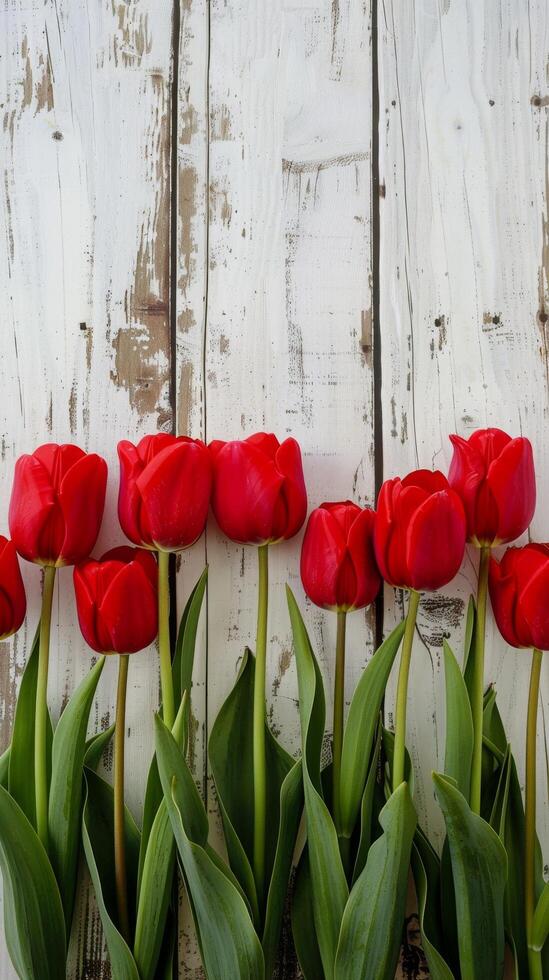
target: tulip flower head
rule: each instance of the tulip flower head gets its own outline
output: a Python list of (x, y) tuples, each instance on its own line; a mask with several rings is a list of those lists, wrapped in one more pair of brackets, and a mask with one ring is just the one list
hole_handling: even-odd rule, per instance
[(300, 448), (295, 439), (289, 438), (280, 443), (273, 434), (257, 433), (244, 440), (227, 442), (215, 441), (210, 444), (214, 467), (214, 482), (212, 505), (216, 519), (222, 531), (233, 541), (259, 545), (290, 538), (299, 531), (306, 517), (307, 501)]
[(26, 597), (15, 545), (4, 536), (0, 536), (0, 640), (5, 639), (15, 633), (23, 623), (26, 611)]
[(75, 445), (46, 444), (36, 449), (32, 455), (23, 455), (17, 460), (9, 510), (9, 524), (11, 537), (19, 554), (28, 560), (43, 565), (59, 566), (75, 564), (87, 557), (95, 544), (103, 515), (107, 475), (107, 465), (99, 455), (86, 453)]
[(445, 476), (439, 471), (418, 470), (409, 474), (402, 480), (398, 478), (386, 481), (382, 486), (378, 499), (374, 536), (374, 544), (377, 563), (384, 579), (393, 586), (421, 591), (435, 590), (445, 585), (457, 574), (464, 555), (466, 527), (464, 508), (457, 493), (451, 489)]
[(108, 551), (99, 561), (90, 559), (77, 566), (74, 571), (74, 583), (79, 623), (83, 636), (91, 648), (97, 652), (127, 654), (137, 652), (152, 643), (157, 634), (158, 624), (157, 601), (157, 566), (154, 556), (146, 550), (123, 546)]
[(532, 543), (522, 547), (507, 548), (500, 562), (491, 558), (489, 584), (491, 603), (498, 628), (506, 642), (517, 648), (537, 648), (541, 650), (549, 650), (549, 544)]
[(534, 514), (536, 499), (535, 475), (532, 448), (529, 440), (523, 437), (512, 438), (500, 429), (492, 428), (476, 431), (466, 440), (456, 435), (450, 436), (454, 451), (449, 473), (449, 483), (460, 496), (466, 512), (468, 540), (478, 546), (500, 544), (514, 540), (526, 530)]
[(367, 508), (363, 509), (351, 501), (331, 503), (324, 503), (310, 514), (305, 534), (301, 554), (301, 576), (305, 592), (316, 605), (329, 609), (344, 611), (363, 608), (371, 603), (379, 591), (381, 579), (375, 559), (373, 543), (375, 512)]
[(182, 436), (178, 437), (163, 433), (143, 437), (137, 445), (122, 440), (117, 446), (120, 463), (119, 518), (123, 531), (131, 541), (142, 547), (162, 551), (179, 551), (190, 547), (204, 531), (209, 506), (212, 478), (211, 456), (203, 442)]

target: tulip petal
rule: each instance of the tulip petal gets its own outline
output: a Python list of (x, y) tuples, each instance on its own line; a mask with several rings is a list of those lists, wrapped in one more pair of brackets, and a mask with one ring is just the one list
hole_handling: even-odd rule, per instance
[(532, 448), (528, 439), (518, 438), (510, 441), (499, 455), (489, 466), (487, 481), (496, 506), (498, 517), (497, 537), (500, 542), (512, 541), (524, 532), (530, 523), (535, 510), (536, 494), (535, 475)]
[(346, 552), (346, 543), (340, 524), (328, 510), (321, 506), (313, 511), (309, 519), (303, 541), (301, 556), (301, 577), (306, 593), (315, 604), (321, 607), (335, 609), (338, 605), (338, 574)]
[(265, 543), (273, 538), (273, 518), (284, 478), (277, 471), (274, 462), (249, 443), (235, 441), (226, 444), (218, 453), (215, 460), (215, 472), (212, 505), (217, 522), (224, 533), (233, 540), (245, 543)]
[(335, 519), (341, 527), (344, 539), (347, 541), (350, 530), (354, 522), (363, 511), (356, 503), (347, 500), (340, 502), (327, 502), (320, 504), (321, 508), (329, 512)]
[(515, 576), (512, 571), (507, 571), (503, 561), (499, 564), (493, 557), (490, 562), (489, 583), (490, 600), (498, 628), (505, 641), (512, 646), (519, 648), (528, 645), (528, 637), (523, 630), (519, 633), (517, 629), (517, 586)]
[(429, 493), (433, 493), (444, 490), (448, 488), (448, 482), (446, 478), (440, 471), (436, 470), (419, 469), (410, 473), (402, 479), (401, 484), (403, 488), (415, 487), (420, 488)]
[(417, 485), (411, 484), (405, 487), (400, 482), (395, 488), (393, 499), (394, 517), (394, 527), (388, 552), (388, 564), (391, 583), (399, 587), (412, 587), (411, 574), (409, 563), (408, 537), (410, 525), (415, 514), (427, 497), (427, 491)]
[(60, 445), (53, 443), (40, 446), (33, 452), (33, 457), (39, 460), (46, 469), (49, 475), (51, 484), (55, 491), (59, 490), (63, 479), (70, 468), (80, 459), (86, 455), (82, 449), (76, 445), (72, 444), (64, 444)]
[(210, 499), (212, 479), (212, 464), (209, 452), (202, 443), (185, 439), (169, 445), (152, 459), (137, 479), (137, 489), (141, 498), (141, 520), (145, 520), (153, 544), (157, 547), (168, 551), (186, 548), (193, 544), (204, 530)]
[(104, 459), (96, 454), (91, 453), (83, 456), (67, 471), (62, 481), (58, 497), (65, 524), (65, 535), (59, 558), (64, 564), (74, 564), (88, 556), (95, 545), (102, 520), (105, 500), (107, 476), (107, 465)]
[(16, 462), (9, 512), (9, 522), (10, 534), (19, 553), (29, 561), (41, 561), (45, 556), (37, 554), (37, 544), (45, 524), (56, 505), (56, 498), (47, 469), (39, 460), (29, 455), (23, 455)]
[(14, 542), (0, 535), (0, 586), (10, 606), (11, 612), (11, 620), (9, 624), (4, 619), (1, 629), (4, 636), (16, 632), (22, 624), (26, 611), (26, 596)]
[(280, 535), (286, 539), (292, 538), (301, 528), (307, 514), (307, 496), (303, 472), (301, 452), (299, 445), (295, 439), (289, 438), (282, 443), (276, 452), (275, 461), (278, 472), (284, 477), (282, 492), (286, 506), (286, 520)]
[(549, 607), (548, 603), (549, 589), (549, 557), (527, 583), (519, 594), (517, 606), (521, 616), (527, 625), (529, 633), (529, 645), (544, 651), (549, 649)]
[(139, 562), (135, 561), (122, 567), (112, 580), (101, 603), (98, 613), (110, 636), (111, 648), (115, 652), (125, 654), (137, 652), (152, 643), (156, 636), (158, 627), (157, 612), (157, 599), (147, 574)]
[(375, 558), (373, 540), (376, 517), (375, 512), (368, 508), (360, 509), (349, 530), (347, 538), (347, 549), (352, 560), (356, 581), (356, 591), (351, 606), (356, 609), (369, 605), (375, 599), (381, 584), (381, 579)]
[[(95, 567), (99, 564), (93, 561), (89, 561), (75, 567), (73, 574), (78, 620), (82, 634), (87, 644), (94, 650), (100, 653), (110, 651), (109, 638), (105, 637), (100, 638), (98, 634), (98, 625), (96, 617), (95, 588)], [(107, 639), (107, 644), (102, 643), (101, 639)]]
[(143, 468), (148, 465), (155, 456), (168, 447), (184, 441), (193, 441), (183, 436), (178, 437), (169, 433), (159, 432), (153, 434), (144, 436), (137, 445), (136, 449)]
[(481, 456), (484, 462), (485, 473), (493, 460), (497, 459), (512, 439), (506, 432), (498, 428), (492, 427), (493, 428), (479, 429), (472, 433), (469, 439), (469, 446)]
[(457, 573), (463, 560), (466, 534), (466, 520), (462, 504), (457, 494), (448, 489), (431, 495), (421, 505), (413, 515), (408, 526), (406, 554), (410, 585), (418, 591), (437, 589), (448, 583)]
[(247, 444), (253, 446), (265, 454), (270, 459), (275, 460), (281, 444), (275, 435), (271, 433), (258, 432), (248, 437), (244, 440)]
[[(140, 455), (138, 448), (128, 441), (124, 440), (118, 443), (118, 454), (120, 466), (120, 480), (118, 502), (118, 515), (121, 526), (126, 536), (133, 542), (138, 545), (144, 544), (148, 546), (153, 546), (149, 528), (144, 528), (141, 516), (141, 497), (137, 485), (137, 480), (145, 465)], [(143, 447), (146, 455), (148, 447)]]
[(392, 536), (395, 528), (395, 520), (393, 499), (401, 482), (396, 478), (383, 482), (378, 497), (374, 535), (374, 547), (377, 564), (383, 577), (389, 584), (393, 584), (390, 575), (389, 562), (388, 558), (390, 549)]

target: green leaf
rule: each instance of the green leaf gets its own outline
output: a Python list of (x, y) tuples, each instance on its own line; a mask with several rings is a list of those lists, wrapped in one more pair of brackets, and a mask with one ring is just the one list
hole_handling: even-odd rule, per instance
[(343, 917), (335, 967), (335, 980), (394, 980), (400, 950), (402, 929), (404, 924), (407, 887), (412, 842), (417, 824), (417, 817), (407, 783), (402, 783), (392, 794), (380, 815), (383, 833), (370, 848), (365, 867), (352, 889)]
[(36, 824), (34, 776), (34, 742), (36, 695), (39, 648), (39, 625), (33, 641), (30, 656), (25, 667), (16, 704), (9, 766), (8, 787), (10, 794), (22, 809), (33, 826)]
[(361, 814), (360, 835), (352, 877), (352, 884), (354, 884), (365, 866), (368, 854), (372, 841), (374, 829), (373, 825), (375, 794), (382, 740), (382, 729), (379, 723), (377, 737), (363, 794), (361, 805)]
[(303, 807), (303, 787), (301, 762), (296, 762), (283, 781), (280, 791), (280, 811), (278, 839), (270, 880), (262, 941), (262, 945), (265, 962), (265, 975), (270, 978), (274, 973), (280, 938), (283, 916), (292, 864), (292, 860)]
[(187, 765), (171, 733), (157, 715), (156, 720), (156, 752), (164, 795), (184, 874), (199, 935), (205, 970), (209, 980), (226, 980), (233, 977), (243, 980), (264, 980), (264, 964), (261, 946), (242, 896), (229, 879), (211, 859), (205, 848), (208, 829), (206, 814)]
[(149, 837), (144, 868), (140, 884), (134, 947), (133, 952), (140, 976), (152, 978), (160, 955), (172, 889), (175, 860), (175, 846), (169, 816), (165, 802), (163, 799), (157, 811)]
[(138, 871), (138, 894), (140, 890), (144, 864), (148, 846), (149, 837), (159, 808), (163, 798), (162, 789), (159, 776), (156, 755), (153, 755), (149, 768), (146, 786), (142, 821), (141, 840)]
[[(390, 797), (392, 789), (392, 774), (394, 751), (394, 745), (395, 737), (393, 732), (383, 727), (382, 732), (382, 740), (383, 748), (387, 764), (386, 779), (386, 799)], [(413, 798), (414, 786), (414, 774), (410, 754), (405, 746), (405, 763), (404, 770), (405, 780), (409, 786), (410, 792)]]
[(315, 930), (311, 926), (313, 915), (312, 885), (308, 858), (307, 847), (305, 847), (297, 869), (295, 886), (291, 908), (292, 933), (299, 964), (305, 980), (324, 980), (324, 972)]
[(0, 786), (0, 865), (3, 873), (4, 895), (4, 918), (6, 943), (11, 960), (21, 980), (58, 980), (65, 976), (66, 942), (65, 924), (60, 894), (48, 857), (35, 831), (23, 811), (4, 788)]
[[(235, 685), (222, 706), (212, 728), (209, 743), (209, 758), (222, 818), (229, 860), (231, 866), (247, 896), (258, 930), (261, 922), (261, 912), (252, 870), (253, 858), (253, 699), (255, 668), (255, 659), (247, 648)], [(271, 880), (279, 840), (280, 804), (283, 783), (294, 765), (294, 761), (277, 742), (266, 723), (266, 764), (269, 777), (267, 781), (267, 813), (265, 860), (267, 883)]]
[(418, 826), (413, 842), (411, 860), (418, 903), (418, 911), (422, 940), (422, 946), (427, 959), (431, 980), (454, 980), (454, 974), (439, 951), (444, 948), (440, 918), (440, 862), (436, 853)]
[(341, 766), (341, 822), (340, 833), (348, 837), (352, 835), (359, 813), (368, 771), (381, 706), (387, 683), (405, 628), (405, 623), (401, 622), (391, 633), (375, 653), (365, 668), (355, 690), (350, 706), (343, 739)]
[(11, 749), (11, 745), (9, 745), (0, 757), (0, 785), (6, 789), (8, 788), (9, 770), (9, 766)]
[(472, 682), (472, 673), (473, 663), (469, 664), (469, 659), (471, 655), (471, 651), (474, 650), (474, 639), (476, 623), (476, 611), (475, 598), (471, 595), (469, 599), (467, 610), (465, 630), (464, 648), (463, 671), (464, 678), (468, 692), (470, 692), (470, 686)]
[[(142, 845), (140, 849), (140, 859), (144, 855), (138, 886), (137, 914), (133, 952), (141, 977), (154, 977), (163, 945), (174, 879), (175, 861), (175, 844), (164, 798), (157, 810), (148, 838), (145, 853)], [(186, 704), (188, 700), (187, 690), (183, 696), (173, 728), (173, 733), (179, 748), (183, 752), (185, 726)]]
[(445, 638), (443, 643), (444, 655), (446, 696), (446, 733), (444, 770), (446, 775), (455, 780), (460, 791), (468, 801), (469, 795), (474, 735), (471, 708), (467, 690), (460, 667)]
[(90, 738), (86, 743), (84, 759), (84, 763), (87, 768), (94, 770), (97, 768), (104, 752), (110, 743), (116, 726), (114, 724), (103, 731), (101, 731)]
[(536, 906), (534, 915), (531, 940), (532, 946), (535, 950), (541, 951), (549, 935), (549, 882), (546, 882), (542, 890)]
[(504, 955), (504, 894), (507, 871), (507, 862), (505, 850), (498, 836), (482, 818), (471, 811), (466, 800), (449, 778), (437, 773), (433, 775), (436, 795), (444, 815), (449, 843), (455, 892), (461, 974), (469, 980), (485, 980), (489, 977), (496, 980), (503, 975)]
[(175, 653), (172, 665), (175, 701), (178, 705), (185, 690), (191, 690), (197, 632), (200, 614), (206, 587), (208, 574), (208, 568), (206, 567), (194, 587), (187, 602), (180, 621), (176, 643)]
[(86, 737), (89, 715), (99, 679), (105, 662), (105, 657), (101, 657), (75, 691), (61, 715), (53, 738), (52, 755), (52, 772), (49, 799), (48, 823), (50, 860), (59, 886), (64, 910), (67, 934), (70, 933), (75, 892), (80, 833), (83, 765), (86, 748)]
[[(207, 581), (208, 568), (205, 568), (189, 597), (181, 617), (172, 666), (175, 704), (180, 706), (185, 689), (189, 692), (186, 711), (190, 710), (190, 694), (198, 623)], [(141, 846), (138, 875), (138, 882), (140, 887), (149, 836), (159, 807), (163, 797), (155, 755), (153, 756), (148, 773), (143, 812)], [(187, 726), (185, 713), (185, 730)]]
[[(94, 889), (110, 959), (113, 977), (117, 980), (140, 980), (138, 970), (131, 952), (118, 927), (114, 859), (114, 796), (112, 787), (92, 771), (85, 769), (85, 797), (82, 826), (82, 831), (84, 850)], [(139, 845), (139, 832), (127, 808), (125, 814), (125, 827), (129, 915), (135, 906), (135, 899)]]
[(330, 813), (321, 795), (320, 772), (320, 760), (325, 714), (325, 706), (321, 675), (303, 621), (293, 594), (287, 586), (287, 595), (297, 663), (302, 744), (302, 759), (309, 861), (312, 885), (314, 920), (326, 980), (332, 980), (341, 922), (348, 897), (348, 887), (341, 859), (337, 834)]

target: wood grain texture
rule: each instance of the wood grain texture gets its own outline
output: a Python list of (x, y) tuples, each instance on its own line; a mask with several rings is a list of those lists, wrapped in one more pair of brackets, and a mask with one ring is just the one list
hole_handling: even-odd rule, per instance
[[(548, 10), (543, 0), (466, 0), (376, 1), (334, 0), (45, 0), (6, 0), (0, 11), (0, 292), (3, 301), (0, 334), (1, 527), (4, 531), (15, 456), (47, 440), (75, 441), (106, 456), (110, 465), (108, 508), (97, 551), (121, 539), (116, 518), (116, 440), (162, 429), (205, 438), (240, 438), (263, 428), (301, 441), (311, 508), (327, 498), (373, 504), (375, 495), (374, 434), (383, 447), (383, 478), (420, 466), (447, 468), (451, 456), (447, 434), (495, 423), (534, 442), (541, 490), (532, 536), (549, 537), (543, 490), (549, 482), (549, 371)], [(245, 644), (255, 645), (256, 550), (231, 545), (210, 521), (205, 539), (178, 559), (175, 596), (178, 614), (207, 560), (211, 577), (198, 640), (193, 699), (193, 769), (221, 843), (215, 798), (207, 767), (206, 742), (213, 720), (234, 682)], [(471, 553), (453, 587), (422, 600), (411, 685), (408, 734), (417, 766), (416, 797), (425, 829), (440, 840), (441, 822), (431, 791), (430, 772), (443, 758), (444, 705), (441, 660), (443, 635), (461, 649), (463, 610), (476, 579), (476, 556)], [(307, 604), (299, 580), (300, 537), (272, 548), (267, 692), (271, 726), (289, 752), (299, 752), (297, 684), (283, 585), (288, 579), (305, 613), (326, 682), (330, 724), (336, 618)], [(159, 694), (155, 652), (131, 659), (127, 798), (138, 819), (152, 743), (152, 716)], [(55, 716), (91, 662), (76, 625), (70, 570), (63, 570), (55, 600), (51, 701)], [(487, 668), (522, 769), (528, 658), (505, 648), (491, 624)], [(70, 960), (70, 980), (110, 977), (93, 893), (83, 873)], [(0, 740), (7, 744), (27, 643), (38, 616), (39, 570), (25, 566), (30, 600), (28, 626), (0, 651)], [(347, 698), (373, 648), (373, 617), (356, 612), (349, 620)], [(179, 975), (194, 980), (202, 976), (186, 902), (181, 895)], [(549, 827), (543, 748), (549, 709), (549, 682), (545, 664), (540, 719), (540, 830), (547, 851)], [(106, 666), (91, 724), (105, 728), (114, 710), (115, 664)], [(402, 976), (425, 976), (414, 916), (409, 918)], [(402, 613), (402, 596), (389, 594), (385, 611), (386, 631)], [(376, 87), (379, 91), (379, 156), (372, 160)], [(15, 976), (1, 941), (0, 977)], [(381, 383), (381, 415), (374, 426), (374, 402)], [(377, 12), (377, 37), (372, 54), (372, 13)], [(293, 980), (296, 968), (286, 963), (283, 978)]]
[[(2, 327), (0, 334), (2, 531), (6, 528), (10, 484), (15, 456), (45, 441), (73, 441), (107, 456), (110, 468), (108, 504), (96, 553), (123, 539), (116, 518), (116, 440), (171, 425), (168, 316), (169, 148), (169, 85), (171, 46), (171, 8), (148, 0), (131, 3), (105, 1), (93, 3), (4, 3), (0, 12), (2, 106), (0, 280)], [(152, 738), (152, 712), (158, 702), (156, 654), (154, 648), (131, 659), (129, 688), (128, 801), (139, 817)], [(76, 622), (70, 568), (60, 572), (54, 607), (50, 701), (55, 716), (91, 663)], [(70, 978), (108, 977), (98, 914), (84, 875), (70, 959)], [(4, 650), (1, 691), (2, 739), (8, 739), (18, 679), (25, 659), (26, 633)], [(116, 663), (106, 665), (91, 722), (96, 729), (108, 724), (113, 711)], [(29, 596), (28, 632), (33, 632), (39, 612), (39, 569), (29, 565), (24, 569)], [(0, 976), (11, 979), (13, 973), (4, 943), (0, 943)]]
[[(419, 466), (447, 469), (452, 453), (447, 433), (469, 434), (476, 428), (491, 424), (532, 438), (541, 492), (531, 535), (547, 540), (549, 525), (545, 489), (549, 475), (546, 437), (548, 405), (546, 327), (548, 295), (547, 234), (547, 116), (549, 17), (545, 2), (502, 2), (496, 10), (490, 2), (453, 3), (427, 0), (411, 5), (383, 0), (379, 9), (380, 177), (383, 194), (380, 200), (380, 318), (382, 353), (384, 477), (389, 477)], [(416, 795), (426, 829), (440, 838), (441, 822), (431, 789), (430, 770), (442, 764), (444, 745), (442, 638), (447, 635), (461, 656), (464, 603), (476, 587), (477, 555), (471, 549), (455, 584), (421, 602), (412, 672), (408, 737), (418, 768)], [(530, 655), (507, 648), (490, 621), (487, 657), (487, 681), (496, 684), (500, 709), (523, 775), (524, 729)], [(539, 830), (547, 853), (549, 829), (545, 774), (549, 689), (547, 671), (542, 686), (543, 710), (540, 717)], [(402, 596), (387, 597), (387, 626), (401, 613)]]
[[(370, 159), (371, 99), (368, 10), (351, 3), (333, 7), (321, 2), (213, 2), (211, 9), (210, 90), (210, 202), (208, 308), (206, 346), (207, 438), (239, 438), (260, 430), (274, 431), (281, 439), (292, 433), (302, 446), (311, 507), (325, 499), (352, 496), (361, 503), (373, 503), (373, 441), (370, 315)], [(232, 545), (211, 526), (207, 534), (210, 566), (208, 720), (210, 725), (234, 682), (245, 644), (255, 645), (257, 549)], [(300, 537), (272, 548), (267, 691), (271, 725), (287, 749), (296, 754), (300, 739), (296, 701), (297, 687), (284, 589), (287, 580), (304, 602), (298, 571)], [(335, 617), (309, 607), (306, 614), (327, 681), (329, 718), (334, 663)], [(371, 631), (364, 615), (350, 616), (348, 688), (350, 693), (371, 648)]]

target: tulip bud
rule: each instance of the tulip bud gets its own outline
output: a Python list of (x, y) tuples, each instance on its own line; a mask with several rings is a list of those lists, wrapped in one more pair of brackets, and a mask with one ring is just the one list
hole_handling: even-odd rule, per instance
[(451, 489), (445, 476), (438, 471), (419, 470), (409, 474), (402, 480), (398, 478), (386, 481), (381, 488), (378, 501), (374, 537), (376, 559), (383, 578), (391, 585), (420, 591), (437, 589), (448, 583), (458, 572), (464, 555), (466, 524), (464, 510), (459, 496)]
[(9, 513), (10, 534), (17, 550), (27, 560), (43, 565), (58, 566), (76, 564), (89, 555), (96, 541), (103, 514), (107, 476), (107, 465), (99, 455), (86, 453), (75, 445), (46, 444), (35, 450), (33, 454), (20, 456), (16, 464)]
[(315, 604), (325, 608), (343, 611), (362, 608), (372, 603), (379, 590), (381, 579), (374, 556), (373, 539), (375, 512), (369, 508), (363, 509), (351, 501), (334, 503), (324, 503), (311, 513), (305, 534), (301, 554), (301, 576), (305, 592)]
[(155, 550), (178, 551), (190, 547), (202, 534), (206, 522), (210, 499), (212, 476), (212, 467), (210, 455), (204, 443), (199, 440), (160, 433), (144, 437), (136, 446), (125, 440), (117, 444), (120, 463), (120, 485), (118, 507), (119, 519), (124, 532), (130, 540), (139, 546)]
[(5, 639), (17, 631), (23, 623), (26, 611), (26, 597), (15, 546), (12, 541), (0, 535), (0, 640)]
[(217, 521), (222, 531), (234, 541), (259, 545), (290, 538), (300, 530), (306, 516), (307, 500), (299, 444), (291, 437), (280, 443), (273, 434), (258, 433), (244, 440), (228, 442), (215, 441), (210, 445), (214, 466), (214, 483), (212, 506)]
[(74, 583), (79, 623), (83, 635), (89, 646), (97, 652), (127, 654), (136, 652), (151, 644), (157, 635), (158, 625), (157, 602), (157, 565), (153, 555), (142, 549), (123, 546), (109, 551), (98, 561), (90, 559), (77, 566), (74, 571)]
[(492, 558), (490, 564), (489, 588), (492, 607), (498, 628), (506, 642), (517, 648), (528, 648), (533, 647), (543, 650), (549, 650), (549, 544), (532, 543), (525, 546), (508, 548), (499, 562)]
[(492, 428), (476, 431), (466, 440), (456, 435), (450, 436), (454, 451), (448, 479), (451, 486), (460, 495), (466, 512), (468, 540), (478, 546), (499, 544), (514, 540), (526, 530), (534, 514), (536, 499), (535, 475), (532, 448), (528, 439), (521, 437), (514, 439), (499, 429)]

